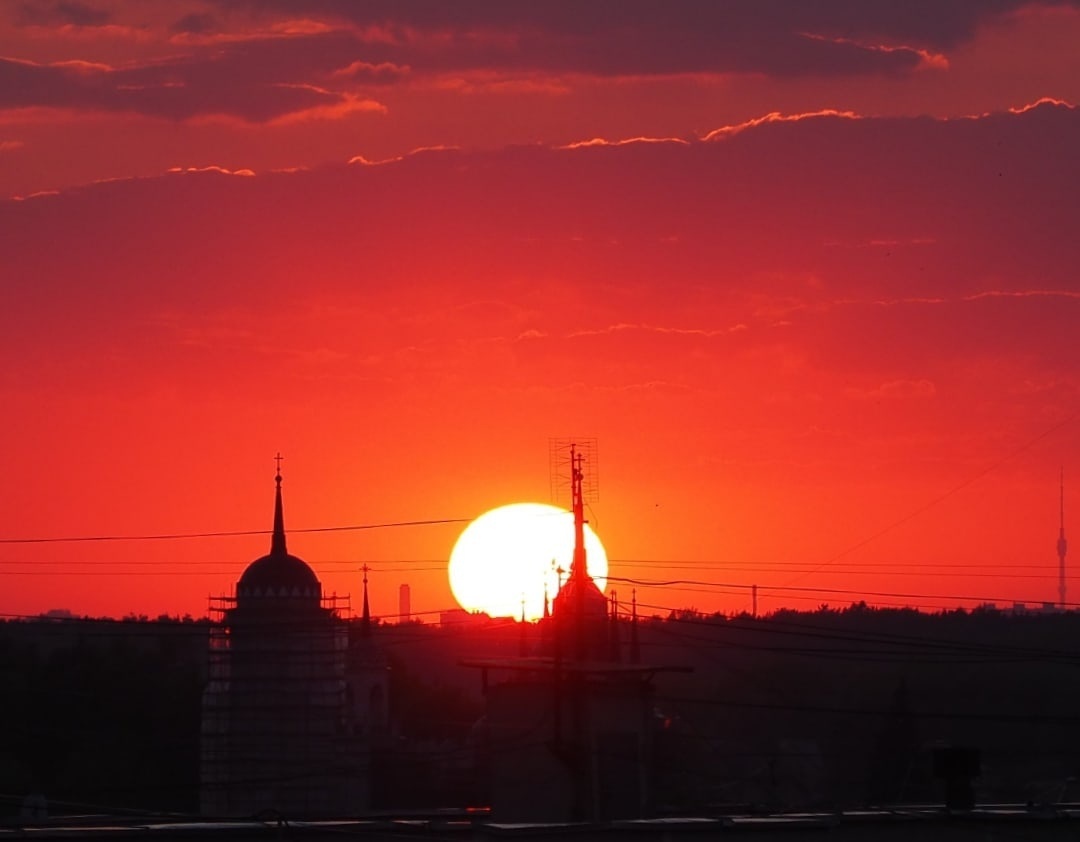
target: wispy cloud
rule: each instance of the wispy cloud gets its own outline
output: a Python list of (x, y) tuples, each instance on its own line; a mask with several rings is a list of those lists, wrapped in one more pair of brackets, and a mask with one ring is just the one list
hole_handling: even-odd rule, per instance
[(886, 44), (850, 38), (832, 37), (807, 32), (801, 34), (808, 39), (827, 42), (839, 45), (852, 45), (860, 49), (890, 55), (910, 57), (916, 60), (916, 69), (948, 70), (949, 66), (949, 61), (945, 54), (901, 44)]
[(404, 155), (375, 160), (369, 159), (362, 155), (355, 155), (346, 162), (351, 165), (372, 166), (379, 166), (399, 162), (404, 160), (409, 157), (434, 152), (446, 152), (459, 151), (459, 147), (451, 145), (437, 145), (433, 146), (424, 146), (413, 149)]
[(617, 323), (600, 328), (579, 330), (567, 334), (567, 338), (575, 338), (606, 335), (630, 332), (652, 333), (662, 335), (699, 337), (712, 338), (731, 335), (748, 329), (747, 325), (740, 323), (721, 329), (673, 327), (640, 323)]
[(1009, 111), (1014, 114), (1022, 114), (1037, 108), (1048, 105), (1075, 109), (1077, 106), (1073, 103), (1062, 99), (1058, 99), (1050, 97), (1043, 97), (1033, 102), (1022, 106), (1009, 108)]
[(616, 140), (610, 140), (598, 137), (587, 140), (570, 143), (556, 148), (567, 150), (594, 147), (618, 147), (637, 144), (667, 144), (690, 145), (687, 140), (675, 137), (655, 137), (640, 136)]
[(254, 171), (246, 168), (234, 169), (230, 169), (215, 165), (210, 165), (199, 167), (174, 167), (167, 170), (168, 173), (213, 173), (236, 176), (247, 177), (252, 177), (256, 175)]
[(884, 382), (871, 390), (849, 390), (849, 394), (853, 396), (876, 400), (896, 400), (923, 399), (933, 397), (937, 392), (936, 386), (932, 381), (925, 379), (897, 379)]
[(854, 120), (860, 119), (860, 115), (851, 111), (841, 111), (833, 109), (825, 109), (809, 112), (790, 114), (784, 114), (780, 112), (771, 112), (763, 116), (751, 119), (741, 123), (722, 127), (712, 130), (701, 138), (705, 141), (715, 141), (727, 139), (746, 130), (773, 123), (793, 123), (808, 119), (831, 118), (837, 118)]
[(364, 113), (388, 114), (388, 107), (377, 100), (357, 97), (351, 94), (344, 94), (338, 101), (328, 104), (318, 105), (284, 114), (270, 120), (268, 124), (272, 126), (282, 126), (318, 120), (338, 120), (354, 114)]

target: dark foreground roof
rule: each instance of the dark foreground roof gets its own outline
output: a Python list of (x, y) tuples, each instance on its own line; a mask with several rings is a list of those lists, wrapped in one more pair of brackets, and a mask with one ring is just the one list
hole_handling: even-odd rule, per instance
[(791, 813), (689, 817), (621, 821), (599, 824), (510, 824), (493, 821), (486, 815), (471, 816), (466, 812), (415, 818), (352, 819), (332, 821), (290, 821), (276, 817), (263, 820), (193, 821), (89, 817), (67, 818), (19, 826), (17, 818), (0, 822), (0, 840), (114, 840), (165, 842), (185, 842), (189, 840), (220, 840), (226, 842), (272, 839), (304, 840), (361, 838), (375, 842), (425, 842), (476, 842), (482, 840), (602, 840), (609, 842), (704, 842), (709, 839), (746, 839), (751, 842), (835, 839), (854, 842), (907, 841), (916, 833), (921, 841), (950, 840), (1075, 840), (1080, 830), (1080, 804), (1041, 808), (1001, 805), (951, 813), (939, 807), (918, 806), (822, 813)]

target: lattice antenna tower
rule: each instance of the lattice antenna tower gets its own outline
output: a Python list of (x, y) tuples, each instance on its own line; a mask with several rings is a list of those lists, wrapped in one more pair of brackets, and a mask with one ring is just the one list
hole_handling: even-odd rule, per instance
[(567, 509), (572, 509), (572, 488), (573, 466), (571, 460), (573, 452), (581, 457), (583, 474), (582, 483), (582, 497), (585, 504), (591, 506), (599, 501), (599, 471), (597, 439), (593, 437), (565, 437), (563, 438), (549, 438), (549, 470), (551, 503)]
[(1057, 543), (1057, 550), (1059, 558), (1059, 603), (1062, 609), (1066, 609), (1066, 563), (1067, 543), (1064, 525), (1064, 478), (1062, 465), (1060, 481), (1060, 522), (1059, 535)]

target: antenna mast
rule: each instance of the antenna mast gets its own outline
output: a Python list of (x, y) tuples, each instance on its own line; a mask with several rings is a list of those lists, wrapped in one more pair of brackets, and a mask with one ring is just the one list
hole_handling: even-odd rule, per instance
[(585, 437), (549, 438), (549, 465), (551, 502), (572, 511), (575, 479), (575, 468), (581, 468), (583, 464), (588, 466), (588, 472), (580, 477), (579, 491), (583, 504), (592, 506), (598, 502), (599, 475), (597, 439)]
[(1059, 537), (1057, 543), (1057, 549), (1059, 560), (1059, 604), (1063, 611), (1066, 607), (1066, 583), (1065, 564), (1067, 548), (1064, 525), (1064, 499), (1063, 466), (1061, 470), (1060, 493), (1060, 522)]

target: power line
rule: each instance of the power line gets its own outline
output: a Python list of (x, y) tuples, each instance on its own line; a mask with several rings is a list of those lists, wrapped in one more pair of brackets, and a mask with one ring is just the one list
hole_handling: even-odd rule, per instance
[(1075, 421), (1080, 415), (1074, 413), (1033, 437), (970, 477), (902, 517), (892, 522), (861, 540), (834, 555), (810, 571), (800, 573), (792, 582), (815, 573), (874, 541), (880, 537), (905, 524), (963, 490), (994, 471), (1004, 464), (1030, 448), (1040, 441)]
[[(916, 649), (992, 654), (1006, 653), (1028, 658), (1061, 658), (1076, 664), (1080, 652), (1058, 649), (1042, 649), (1007, 644), (945, 639), (870, 630), (850, 631), (840, 627), (809, 622), (797, 622), (772, 616), (759, 619), (734, 618), (736, 619), (675, 616), (675, 623), (727, 632), (772, 634), (800, 638), (814, 637), (828, 640), (898, 646), (908, 646)], [(670, 606), (654, 605), (638, 602), (638, 606), (661, 611), (676, 612), (680, 610)]]
[[(758, 591), (813, 593), (855, 596), (877, 596), (891, 598), (951, 600), (986, 603), (1011, 602), (1013, 598), (978, 595), (927, 594), (816, 587), (784, 585), (757, 585)], [(682, 585), (700, 586), (707, 588), (723, 588), (749, 591), (756, 586), (750, 584), (723, 582), (715, 582), (687, 579), (661, 580), (635, 579), (608, 575), (608, 580), (633, 584), (645, 587), (666, 587)], [(1065, 603), (1065, 607), (1080, 607), (1080, 603)]]
[[(114, 535), (0, 538), (0, 544), (30, 544), (129, 541), (155, 541), (263, 535), (272, 535), (272, 530), (243, 530), (208, 532), (137, 535)], [(368, 524), (333, 526), (290, 529), (290, 533), (309, 533), (355, 531), (389, 528), (468, 523), (476, 518), (441, 518), (439, 519), (416, 520)]]

